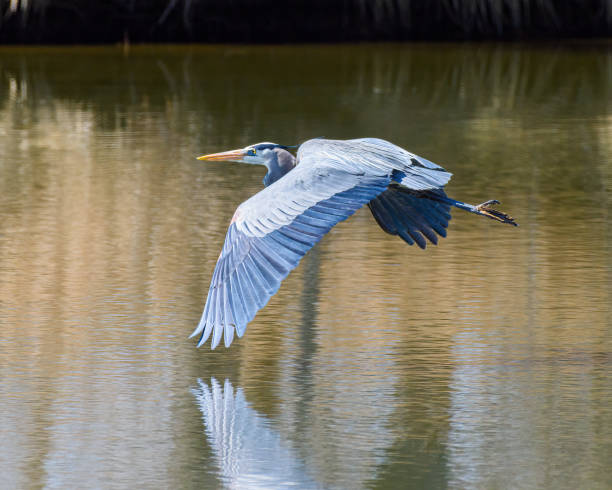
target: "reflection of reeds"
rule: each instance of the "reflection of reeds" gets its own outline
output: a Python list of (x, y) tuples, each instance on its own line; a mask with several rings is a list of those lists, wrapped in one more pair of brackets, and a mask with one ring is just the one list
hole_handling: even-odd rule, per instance
[(374, 0), (319, 0), (297, 3), (269, 0), (264, 2), (209, 0), (111, 0), (104, 2), (49, 0), (0, 0), (0, 42), (108, 42), (129, 41), (227, 41), (258, 42), (378, 39), (479, 39), (542, 38), (610, 35), (612, 25), (612, 4), (605, 0), (566, 0), (559, 2), (551, 0)]

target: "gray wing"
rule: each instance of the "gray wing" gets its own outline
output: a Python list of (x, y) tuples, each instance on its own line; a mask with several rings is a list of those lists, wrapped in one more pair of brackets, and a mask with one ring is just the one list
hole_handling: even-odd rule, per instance
[(296, 267), (303, 256), (335, 225), (345, 219), (386, 189), (390, 181), (389, 175), (369, 175), (349, 173), (336, 169), (324, 162), (313, 166), (301, 165), (239, 206), (231, 222), (221, 254), (214, 270), (205, 307), (199, 324), (191, 336), (201, 334), (199, 347), (212, 335), (211, 348), (215, 348), (223, 336), (226, 347), (232, 343), (234, 332), (242, 337), (248, 323), (276, 292), (284, 278)]
[(300, 146), (297, 157), (299, 163), (312, 161), (322, 157), (327, 158), (335, 167), (354, 172), (359, 171), (367, 173), (375, 173), (386, 172), (394, 181), (411, 190), (420, 190), (441, 189), (450, 179), (452, 174), (440, 166), (424, 158), (414, 154), (385, 140), (373, 138), (364, 138), (351, 140), (331, 140), (319, 139), (309, 140)]
[(428, 240), (437, 245), (438, 236), (445, 237), (449, 221), (451, 205), (439, 197), (447, 197), (442, 189), (452, 175), (437, 164), (384, 140), (372, 138), (340, 141), (318, 139), (307, 142), (300, 148), (299, 159), (303, 149), (306, 160), (314, 155), (327, 154), (334, 156), (341, 155), (346, 158), (339, 163), (349, 163), (353, 169), (358, 167), (364, 171), (384, 168), (391, 171), (393, 182), (388, 189), (370, 202), (369, 207), (377, 222), (386, 233), (399, 236), (410, 245), (416, 244), (424, 249)]
[(416, 244), (424, 250), (428, 239), (433, 245), (438, 243), (438, 236), (446, 237), (446, 229), (451, 218), (450, 210), (452, 206), (443, 200), (446, 196), (443, 190), (413, 191), (392, 183), (385, 191), (371, 201), (368, 205), (376, 221), (385, 232), (398, 236), (410, 245)]

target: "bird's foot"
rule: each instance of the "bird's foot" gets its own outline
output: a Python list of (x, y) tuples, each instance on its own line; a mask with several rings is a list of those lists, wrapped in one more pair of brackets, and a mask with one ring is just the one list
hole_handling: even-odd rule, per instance
[(476, 206), (475, 207), (478, 213), (493, 219), (501, 222), (510, 224), (514, 226), (519, 226), (512, 217), (502, 212), (490, 207), (501, 203), (497, 200), (489, 200)]
[(477, 209), (484, 208), (491, 206), (502, 204), (497, 200), (489, 200), (487, 201), (482, 203), (476, 206)]

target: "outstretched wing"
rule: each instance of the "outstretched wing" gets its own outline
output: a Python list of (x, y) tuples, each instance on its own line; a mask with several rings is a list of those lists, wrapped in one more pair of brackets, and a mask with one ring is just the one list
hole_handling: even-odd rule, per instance
[(304, 163), (325, 156), (334, 166), (355, 171), (359, 170), (367, 174), (385, 171), (393, 176), (393, 180), (405, 187), (412, 190), (422, 190), (441, 189), (450, 179), (452, 174), (440, 166), (391, 143), (385, 140), (374, 138), (364, 138), (344, 141), (319, 139), (310, 140), (301, 145), (298, 152), (298, 161)]
[(211, 347), (215, 349), (223, 336), (226, 347), (231, 344), (235, 331), (238, 336), (242, 336), (248, 323), (276, 292), (289, 272), (296, 267), (303, 256), (335, 225), (349, 216), (387, 188), (390, 178), (384, 174), (368, 176), (351, 174), (323, 166), (311, 167), (299, 166), (284, 177), (246, 201), (238, 208), (230, 225), (221, 254), (214, 271), (204, 311), (199, 324), (191, 336), (202, 333), (198, 346), (202, 345), (212, 333)]
[(368, 204), (373, 216), (384, 231), (390, 234), (399, 236), (410, 245), (416, 244), (424, 250), (428, 239), (433, 245), (438, 243), (438, 235), (446, 238), (446, 229), (451, 218), (450, 211), (451, 205), (441, 200), (447, 196), (443, 190), (419, 191), (412, 191), (396, 184), (391, 184), (386, 191), (380, 194)]

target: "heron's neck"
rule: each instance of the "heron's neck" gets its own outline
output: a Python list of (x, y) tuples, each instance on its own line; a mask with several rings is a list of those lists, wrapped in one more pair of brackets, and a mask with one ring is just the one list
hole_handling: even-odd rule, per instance
[(277, 181), (295, 167), (295, 157), (286, 150), (278, 149), (274, 153), (274, 157), (269, 160), (267, 164), (268, 172), (263, 180), (264, 186), (268, 186)]

